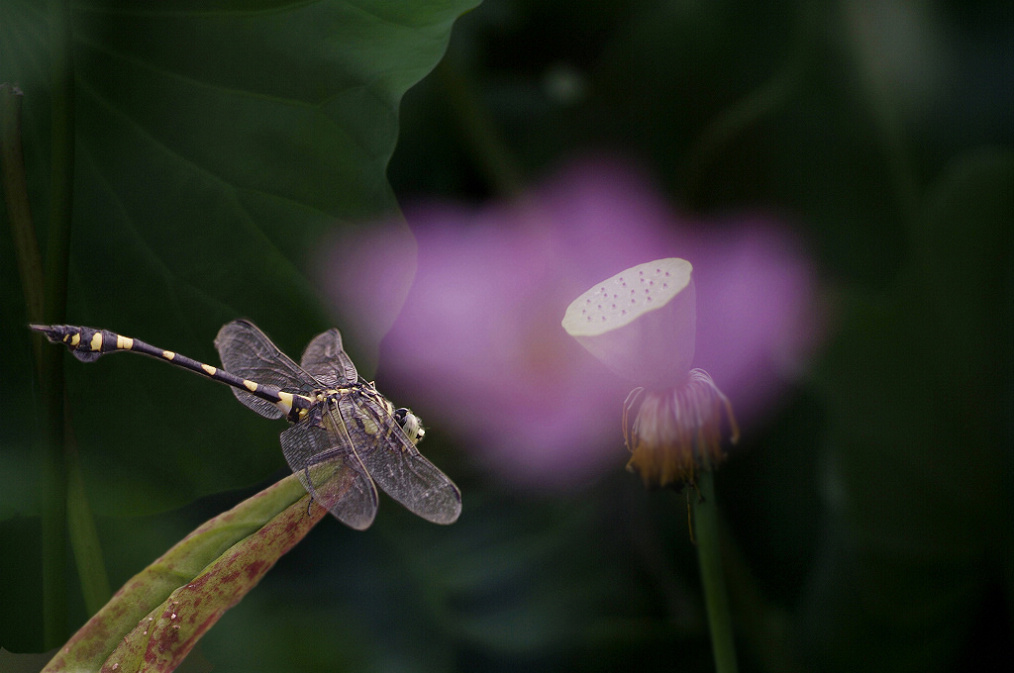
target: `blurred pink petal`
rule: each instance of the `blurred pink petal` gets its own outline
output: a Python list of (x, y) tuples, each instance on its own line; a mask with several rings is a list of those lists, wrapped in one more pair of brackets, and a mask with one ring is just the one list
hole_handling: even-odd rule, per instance
[(696, 280), (698, 284), (698, 313), (696, 365), (706, 370), (731, 399), (737, 416), (746, 425), (777, 401), (780, 388), (798, 372), (814, 346), (820, 327), (813, 310), (816, 277), (799, 243), (786, 231), (766, 222), (753, 220), (709, 236), (694, 252)]
[[(594, 284), (638, 263), (672, 255), (692, 261), (698, 293), (697, 366), (705, 368), (728, 395), (748, 428), (751, 410), (761, 411), (776, 395), (780, 362), (803, 354), (814, 331), (806, 325), (813, 281), (811, 269), (798, 246), (784, 230), (756, 221), (710, 229), (699, 223), (678, 220), (642, 176), (628, 168), (605, 162), (587, 162), (568, 169), (520, 201), (477, 208), (446, 204), (407, 209), (406, 216), (418, 245), (417, 272), (400, 312), (382, 344), (380, 378), (399, 403), (411, 406), (428, 424), (456, 434), (487, 466), (519, 484), (564, 488), (597, 477), (604, 469), (621, 469), (627, 458), (620, 426), (620, 409), (629, 387), (588, 354), (559, 325), (568, 303)], [(401, 298), (397, 278), (411, 268), (411, 247), (393, 226), (375, 228), (351, 245), (325, 253), (324, 281), (341, 314), (353, 315), (378, 337)]]

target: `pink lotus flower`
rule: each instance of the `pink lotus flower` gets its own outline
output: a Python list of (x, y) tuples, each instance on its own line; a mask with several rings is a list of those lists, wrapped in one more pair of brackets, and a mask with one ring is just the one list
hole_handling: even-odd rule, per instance
[[(347, 241), (324, 258), (324, 283), (342, 315), (353, 315), (378, 336), (394, 321), (381, 346), (379, 377), (399, 403), (410, 405), (431, 426), (454, 433), (491, 468), (518, 483), (535, 486), (566, 486), (584, 482), (626, 462), (619, 411), (630, 386), (583, 350), (559, 325), (568, 304), (594, 283), (641, 262), (674, 255), (692, 261), (696, 273), (698, 315), (696, 365), (707, 369), (731, 399), (746, 433), (753, 418), (775, 399), (787, 362), (802, 360), (817, 334), (809, 310), (813, 289), (813, 273), (798, 244), (783, 230), (763, 220), (711, 225), (678, 219), (638, 173), (606, 162), (587, 162), (568, 169), (520, 201), (475, 208), (442, 203), (405, 211), (418, 245), (417, 255), (396, 227), (380, 227), (361, 237), (351, 252)], [(408, 274), (417, 260), (417, 273), (398, 316), (393, 316), (402, 295), (391, 273)]]

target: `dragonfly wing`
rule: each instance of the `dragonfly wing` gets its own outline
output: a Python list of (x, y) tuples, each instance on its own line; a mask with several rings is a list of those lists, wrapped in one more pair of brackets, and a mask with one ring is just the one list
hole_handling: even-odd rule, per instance
[[(235, 320), (223, 326), (214, 341), (225, 370), (235, 375), (262, 385), (269, 385), (291, 392), (311, 390), (321, 385), (276, 347), (262, 331), (250, 322), (243, 320)], [(241, 403), (267, 418), (280, 418), (285, 414), (274, 405), (239, 389), (233, 388), (233, 393)]]
[(363, 463), (376, 484), (385, 492), (412, 512), (429, 521), (440, 524), (451, 524), (459, 517), (461, 509), (461, 494), (453, 482), (421, 454), (394, 419), (377, 401), (362, 395), (346, 395), (339, 402), (339, 409), (344, 423)]
[(330, 388), (336, 388), (356, 382), (358, 374), (354, 364), (344, 350), (340, 333), (335, 327), (314, 338), (307, 346), (302, 356), (301, 368)]
[(365, 530), (373, 523), (378, 507), (378, 496), (376, 488), (346, 434), (339, 430), (333, 431), (320, 425), (318, 419), (307, 419), (290, 427), (281, 433), (281, 442), (283, 453), (289, 465), (313, 499), (326, 508), (343, 523), (356, 530)]

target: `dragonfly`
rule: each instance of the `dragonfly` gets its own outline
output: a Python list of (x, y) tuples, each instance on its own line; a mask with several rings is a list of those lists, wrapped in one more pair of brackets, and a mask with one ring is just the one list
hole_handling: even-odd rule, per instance
[(214, 341), (224, 367), (216, 367), (111, 331), (72, 325), (30, 325), (31, 329), (44, 334), (51, 343), (63, 343), (79, 361), (91, 362), (108, 353), (129, 352), (144, 354), (230, 386), (237, 400), (257, 413), (271, 419), (286, 418), (291, 425), (280, 434), (281, 448), (288, 464), (312, 498), (348, 527), (363, 531), (373, 523), (379, 504), (377, 486), (419, 517), (438, 524), (452, 524), (461, 512), (461, 493), (454, 483), (419, 452), (417, 445), (426, 433), (421, 421), (409, 408), (397, 408), (360, 374), (343, 348), (340, 331), (333, 328), (315, 337), (306, 348), (298, 365), (271, 342), (261, 330), (247, 320), (235, 320), (223, 326)]

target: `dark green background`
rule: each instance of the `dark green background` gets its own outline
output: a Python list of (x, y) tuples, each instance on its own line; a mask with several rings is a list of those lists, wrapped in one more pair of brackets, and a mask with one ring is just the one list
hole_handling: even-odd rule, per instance
[[(587, 150), (612, 150), (647, 166), (674, 204), (700, 219), (761, 210), (785, 218), (815, 251), (830, 330), (805, 379), (744, 442), (717, 478), (730, 533), (730, 586), (743, 671), (1002, 671), (1011, 665), (1012, 507), (1012, 225), (1014, 221), (1014, 21), (1009, 3), (711, 2), (554, 3), (492, 0), (450, 25), (471, 3), (249, 2), (202, 3), (73, 2), (77, 149), (68, 320), (127, 332), (211, 363), (217, 327), (236, 316), (253, 318), (290, 354), (336, 319), (352, 337), (354, 358), (369, 361), (371, 344), (356, 344), (352, 319), (328, 315), (307, 264), (320, 236), (396, 210), (399, 200), (432, 195), (473, 200), (502, 195), (515, 175), (530, 183)], [(450, 529), (427, 525), (386, 500), (373, 530), (359, 535), (326, 520), (200, 643), (203, 655), (220, 671), (461, 670), (712, 670), (682, 497), (643, 491), (623, 470), (575, 493), (533, 495), (494, 481), (434, 428), (424, 449), (464, 490), (464, 516)], [(142, 358), (118, 356), (87, 367), (66, 361), (71, 414), (111, 581), (117, 587), (196, 525), (281, 474), (276, 425), (249, 413), (226, 391)], [(42, 650), (38, 468), (32, 445), (40, 421), (25, 314), (5, 213), (0, 249), (0, 646), (17, 652)], [(50, 127), (46, 14), (40, 2), (0, 2), (0, 78), (24, 89), (24, 142), (33, 216), (45, 245)], [(86, 618), (69, 557), (73, 626)], [(561, 79), (578, 84), (575, 95), (554, 94)]]

